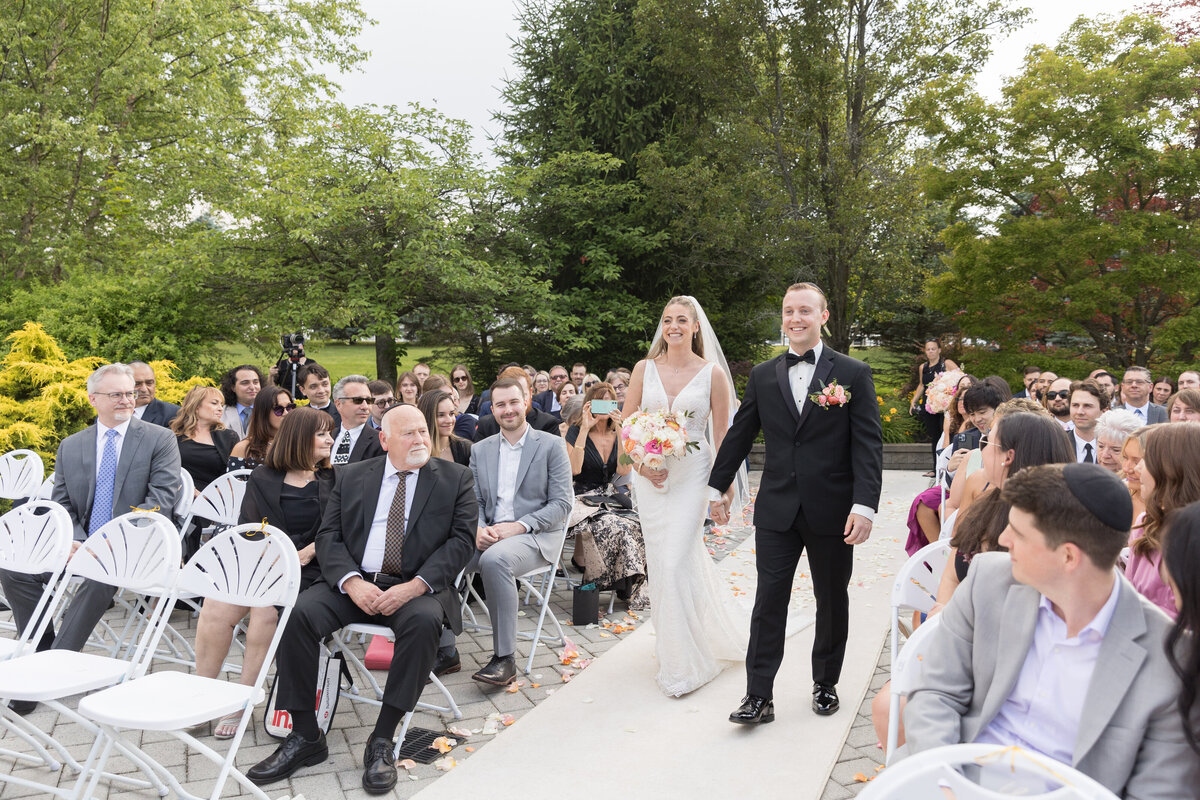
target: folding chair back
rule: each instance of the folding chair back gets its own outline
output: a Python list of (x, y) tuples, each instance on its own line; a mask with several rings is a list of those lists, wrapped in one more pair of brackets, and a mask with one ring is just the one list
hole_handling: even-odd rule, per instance
[(949, 559), (950, 551), (949, 541), (940, 539), (923, 547), (907, 560), (897, 575), (891, 592), (891, 603), (894, 613), (905, 607), (926, 613), (933, 605), (942, 573)]
[(67, 566), (67, 574), (97, 581), (141, 594), (164, 595), (173, 583), (181, 560), (181, 550), (178, 532), (167, 518), (157, 512), (134, 510), (111, 520), (85, 540)]
[[(234, 526), (206, 542), (183, 569), (178, 582), (179, 594), (191, 594), (234, 605), (250, 607), (281, 606), (289, 607), (294, 604), (299, 585), (300, 566), (294, 545), (285, 533), (273, 526), (252, 523)], [(281, 617), (278, 627), (284, 628), (285, 618)]]
[(36, 494), (36, 499), (42, 499), (47, 500), (52, 499), (52, 494), (55, 476), (55, 472), (51, 470), (51, 472), (42, 483)]
[(195, 485), (194, 480), (190, 474), (186, 469), (181, 469), (180, 474), (181, 482), (176, 503), (173, 509), (173, 514), (175, 518), (180, 519), (187, 517), (195, 498)]
[(36, 494), (42, 482), (44, 474), (43, 462), (37, 453), (26, 449), (16, 449), (0, 456), (0, 499), (16, 500), (28, 498)]
[(198, 517), (226, 526), (235, 526), (239, 523), (240, 509), (246, 488), (245, 479), (252, 471), (243, 469), (225, 473), (208, 484), (192, 502), (180, 530), (186, 532), (194, 518)]
[(0, 517), (0, 570), (36, 575), (47, 573), (51, 575), (26, 627), (15, 640), (0, 640), (0, 658), (21, 654), (29, 642), (46, 605), (50, 601), (71, 553), (73, 526), (68, 512), (60, 505), (51, 501), (33, 500)]

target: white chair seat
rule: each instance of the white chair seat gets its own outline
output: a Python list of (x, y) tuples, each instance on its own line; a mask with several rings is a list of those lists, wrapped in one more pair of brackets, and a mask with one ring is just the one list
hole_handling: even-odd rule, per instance
[(243, 709), (250, 698), (256, 703), (262, 700), (263, 692), (239, 683), (207, 678), (177, 671), (162, 671), (88, 695), (80, 701), (80, 713), (97, 722), (122, 728), (128, 720), (136, 720), (138, 728), (161, 731), (181, 729)]
[(0, 638), (0, 659), (6, 658), (17, 651), (19, 642), (15, 639), (5, 638)]
[(64, 697), (105, 687), (123, 679), (128, 671), (129, 663), (100, 655), (62, 650), (47, 650), (0, 663), (0, 691), (9, 699), (40, 701)]

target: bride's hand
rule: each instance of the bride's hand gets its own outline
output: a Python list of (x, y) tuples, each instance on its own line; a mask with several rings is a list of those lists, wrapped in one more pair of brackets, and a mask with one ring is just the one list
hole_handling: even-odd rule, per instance
[(652, 483), (657, 488), (663, 488), (668, 475), (668, 470), (664, 469), (654, 469), (643, 466), (637, 471), (641, 476)]

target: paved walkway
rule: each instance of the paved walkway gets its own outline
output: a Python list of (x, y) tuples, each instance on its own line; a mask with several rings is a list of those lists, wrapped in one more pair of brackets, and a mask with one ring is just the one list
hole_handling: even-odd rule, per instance
[[(658, 695), (653, 683), (653, 634), (648, 613), (626, 614), (621, 603), (603, 625), (566, 628), (579, 654), (564, 666), (562, 648), (539, 649), (532, 672), (514, 691), (484, 691), (469, 675), (490, 658), (490, 635), (466, 634), (458, 640), (464, 668), (444, 681), (464, 714), (462, 721), (423, 711), (415, 715), (413, 725), (431, 730), (468, 732), (437, 765), (417, 765), (403, 771), (394, 798), (497, 796), (497, 786), (529, 786), (581, 798), (626, 793), (655, 776), (655, 793), (678, 798), (712, 790), (719, 776), (731, 776), (730, 788), (751, 788), (755, 796), (809, 799), (852, 797), (882, 759), (867, 721), (846, 712), (868, 706), (871, 691), (886, 678), (886, 657), (876, 670), (885, 637), (889, 581), (903, 560), (904, 521), (911, 498), (926, 485), (916, 472), (887, 472), (882, 506), (871, 541), (858, 549), (852, 592), (852, 634), (842, 686), (842, 714), (818, 719), (808, 708), (810, 629), (794, 636), (780, 676), (777, 723), (748, 733), (724, 720), (742, 694), (742, 670), (732, 669), (696, 693), (674, 701)], [(342, 699), (329, 737), (330, 759), (268, 789), (270, 797), (366, 797), (360, 786), (362, 748), (376, 716), (375, 707)], [(753, 541), (749, 527), (714, 532), (705, 538), (734, 595), (746, 603), (753, 594)], [(166, 735), (144, 734), (141, 742), (193, 791), (207, 796), (217, 769)], [(56, 735), (82, 761), (92, 740), (85, 730), (41, 708), (28, 718)], [(262, 731), (261, 706), (237, 759), (244, 770), (270, 753), (277, 744)], [(793, 602), (795, 614), (811, 613), (811, 587), (802, 564)], [(551, 603), (564, 623), (570, 619), (570, 593), (560, 584)], [(154, 792), (101, 787), (100, 797), (153, 798)], [(44, 781), (52, 777), (44, 771), (0, 761), (0, 768)], [(4, 784), (0, 799), (40, 795), (35, 791)], [(193, 636), (194, 620), (177, 611), (174, 625)], [(230, 782), (222, 797), (250, 797)], [(751, 786), (745, 782), (749, 763), (760, 765)], [(20, 750), (9, 735), (0, 745)], [(440, 699), (431, 689), (424, 699)], [(511, 773), (512, 783), (497, 782)]]

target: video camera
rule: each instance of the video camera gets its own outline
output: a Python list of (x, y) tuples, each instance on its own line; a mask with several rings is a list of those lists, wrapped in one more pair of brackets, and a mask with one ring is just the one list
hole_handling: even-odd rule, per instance
[(293, 333), (281, 335), (281, 347), (288, 359), (293, 362), (298, 362), (304, 355), (304, 347), (305, 337), (300, 333)]

